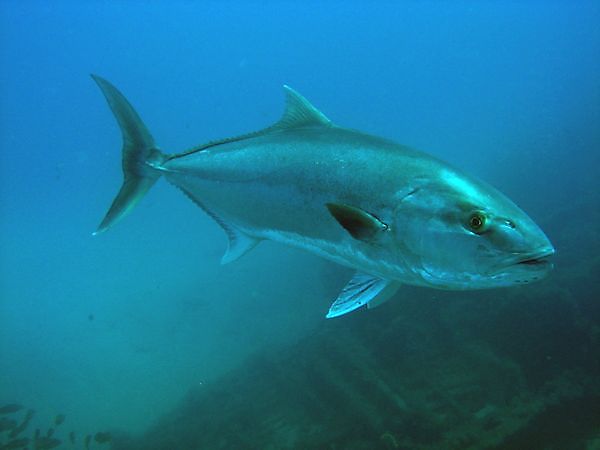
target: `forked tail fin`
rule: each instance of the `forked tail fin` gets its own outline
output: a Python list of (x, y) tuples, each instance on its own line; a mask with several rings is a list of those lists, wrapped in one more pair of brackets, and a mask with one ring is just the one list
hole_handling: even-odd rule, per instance
[(161, 163), (165, 157), (157, 148), (152, 136), (135, 110), (123, 95), (114, 86), (104, 79), (95, 75), (91, 75), (102, 91), (120, 127), (123, 139), (122, 156), (122, 166), (124, 178), (121, 188), (97, 230), (92, 234), (96, 235), (106, 230), (123, 217), (130, 211), (151, 187), (160, 176), (161, 172), (152, 167)]

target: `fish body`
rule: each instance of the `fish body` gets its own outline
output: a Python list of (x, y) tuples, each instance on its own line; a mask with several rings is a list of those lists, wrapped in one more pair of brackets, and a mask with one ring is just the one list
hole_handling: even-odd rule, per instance
[(328, 318), (342, 315), (363, 305), (376, 306), (389, 298), (402, 283), (443, 289), (479, 289), (526, 283), (542, 278), (552, 266), (547, 259), (555, 250), (543, 231), (515, 204), (494, 188), (429, 155), (385, 139), (337, 126), (299, 94), (286, 86), (286, 109), (280, 121), (265, 130), (205, 144), (180, 154), (166, 155), (157, 148), (151, 135), (133, 108), (116, 88), (102, 78), (94, 77), (103, 92), (121, 127), (124, 139), (123, 160), (124, 184), (96, 233), (104, 231), (126, 214), (161, 175), (181, 190), (222, 226), (229, 238), (229, 247), (221, 262), (234, 261), (265, 239), (300, 248), (358, 271), (330, 308)]
[[(349, 205), (371, 213), (384, 223), (392, 225), (393, 206), (411, 182), (410, 172), (418, 170), (415, 166), (428, 166), (437, 169), (437, 161), (383, 139), (336, 127), (312, 127), (286, 130), (250, 138), (167, 159), (161, 166), (167, 180), (184, 191), (207, 210), (216, 215), (237, 234), (257, 240), (268, 239), (306, 250), (346, 266), (356, 268), (382, 278), (392, 279), (412, 284), (420, 284), (424, 281), (402, 259), (389, 245), (374, 245), (368, 240), (355, 239), (334, 217), (325, 205), (330, 204)], [(365, 172), (365, 167), (378, 176), (371, 177)]]

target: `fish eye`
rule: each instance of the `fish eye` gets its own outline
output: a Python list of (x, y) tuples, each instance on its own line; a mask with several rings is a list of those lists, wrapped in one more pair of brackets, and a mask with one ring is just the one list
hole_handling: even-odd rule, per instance
[(469, 230), (477, 234), (480, 234), (486, 231), (487, 227), (486, 225), (487, 220), (486, 216), (481, 212), (474, 212), (469, 216), (468, 221), (468, 226)]

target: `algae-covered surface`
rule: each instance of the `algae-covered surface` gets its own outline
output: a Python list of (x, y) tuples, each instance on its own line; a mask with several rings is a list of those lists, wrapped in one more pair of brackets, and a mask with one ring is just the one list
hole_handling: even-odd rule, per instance
[[(590, 226), (579, 231), (588, 235), (588, 248), (577, 256), (568, 250), (557, 258), (557, 271), (546, 281), (534, 287), (454, 294), (406, 287), (394, 300), (376, 309), (321, 323), (316, 332), (295, 344), (255, 355), (229, 374), (193, 390), (179, 406), (161, 418), (141, 437), (122, 436), (115, 449), (228, 449), (232, 448), (285, 449), (323, 448), (328, 449), (598, 449), (600, 441), (600, 305), (597, 299), (600, 269), (598, 232)], [(558, 248), (573, 236), (568, 226), (556, 238)], [(598, 212), (590, 212), (591, 218), (597, 223)]]

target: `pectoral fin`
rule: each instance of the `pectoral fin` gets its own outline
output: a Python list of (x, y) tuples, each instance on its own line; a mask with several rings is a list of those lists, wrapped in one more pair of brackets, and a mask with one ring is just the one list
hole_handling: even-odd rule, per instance
[(387, 286), (377, 295), (370, 301), (366, 304), (368, 309), (372, 309), (378, 307), (387, 301), (396, 293), (399, 288), (401, 284), (397, 282), (388, 282)]
[(344, 288), (330, 308), (326, 317), (331, 318), (339, 316), (350, 312), (366, 304), (377, 306), (391, 297), (399, 287), (399, 283), (374, 277), (370, 275), (359, 272), (358, 271)]
[(344, 204), (328, 203), (326, 205), (329, 211), (341, 226), (355, 239), (365, 241), (369, 241), (375, 238), (379, 233), (388, 229), (388, 225), (372, 214), (359, 208)]

